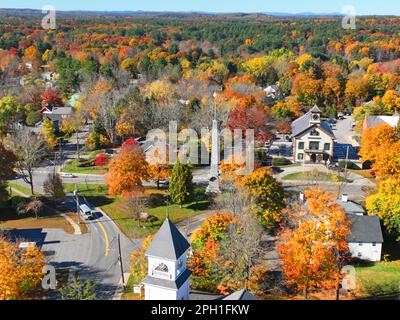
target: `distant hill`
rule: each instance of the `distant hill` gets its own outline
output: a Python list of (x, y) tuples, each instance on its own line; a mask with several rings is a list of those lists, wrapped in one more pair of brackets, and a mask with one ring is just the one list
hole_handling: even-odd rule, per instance
[[(298, 18), (317, 17), (336, 17), (344, 15), (340, 13), (316, 13), (308, 12), (296, 13), (274, 12), (252, 13), (244, 13), (236, 12), (230, 13), (198, 12), (158, 12), (136, 11), (57, 11), (57, 14), (62, 17), (85, 16), (131, 16), (145, 18), (150, 18), (154, 17), (161, 18), (190, 19), (224, 19), (222, 20), (231, 19), (244, 19), (267, 20), (273, 18), (283, 18), (287, 17), (291, 18), (300, 17)], [(0, 8), (0, 16), (20, 16), (43, 17), (43, 14), (41, 10), (33, 9), (16, 9)]]

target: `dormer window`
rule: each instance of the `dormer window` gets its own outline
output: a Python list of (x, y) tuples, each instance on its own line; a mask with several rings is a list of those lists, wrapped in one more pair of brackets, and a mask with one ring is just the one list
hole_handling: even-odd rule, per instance
[(169, 273), (167, 272), (169, 271), (167, 266), (163, 263), (161, 263), (154, 269), (157, 271)]
[(181, 259), (178, 261), (178, 269), (181, 269), (183, 265), (183, 263)]

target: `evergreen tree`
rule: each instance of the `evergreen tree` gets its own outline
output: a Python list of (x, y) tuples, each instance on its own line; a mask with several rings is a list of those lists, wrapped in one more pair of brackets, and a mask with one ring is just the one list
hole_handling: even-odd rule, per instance
[(173, 168), (169, 188), (169, 192), (172, 202), (181, 205), (190, 199), (193, 193), (193, 178), (190, 166), (189, 165), (181, 164), (178, 160)]
[(61, 295), (61, 300), (96, 300), (96, 285), (91, 282), (88, 277), (83, 283), (79, 276), (73, 276), (72, 282), (60, 288), (59, 292)]

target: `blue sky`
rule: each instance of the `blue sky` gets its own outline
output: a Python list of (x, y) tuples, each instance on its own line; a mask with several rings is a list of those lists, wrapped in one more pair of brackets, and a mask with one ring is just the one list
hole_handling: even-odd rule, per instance
[(130, 10), (134, 11), (138, 10), (153, 11), (197, 11), (220, 12), (284, 12), (293, 13), (306, 12), (323, 13), (342, 12), (342, 7), (346, 5), (353, 5), (358, 15), (373, 14), (381, 15), (388, 14), (400, 15), (400, 5), (399, 0), (336, 0), (332, 1), (322, 0), (0, 0), (0, 8), (32, 8), (39, 9), (45, 5), (52, 5), (59, 10), (98, 10), (117, 11)]

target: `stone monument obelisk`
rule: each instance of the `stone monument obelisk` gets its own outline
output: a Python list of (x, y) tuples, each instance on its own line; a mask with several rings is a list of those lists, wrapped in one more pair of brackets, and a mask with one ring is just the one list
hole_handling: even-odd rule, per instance
[(211, 138), (211, 162), (209, 178), (209, 184), (206, 190), (206, 194), (216, 194), (220, 193), (219, 180), (219, 173), (220, 151), (220, 142), (218, 128), (218, 123), (214, 116), (212, 127)]

